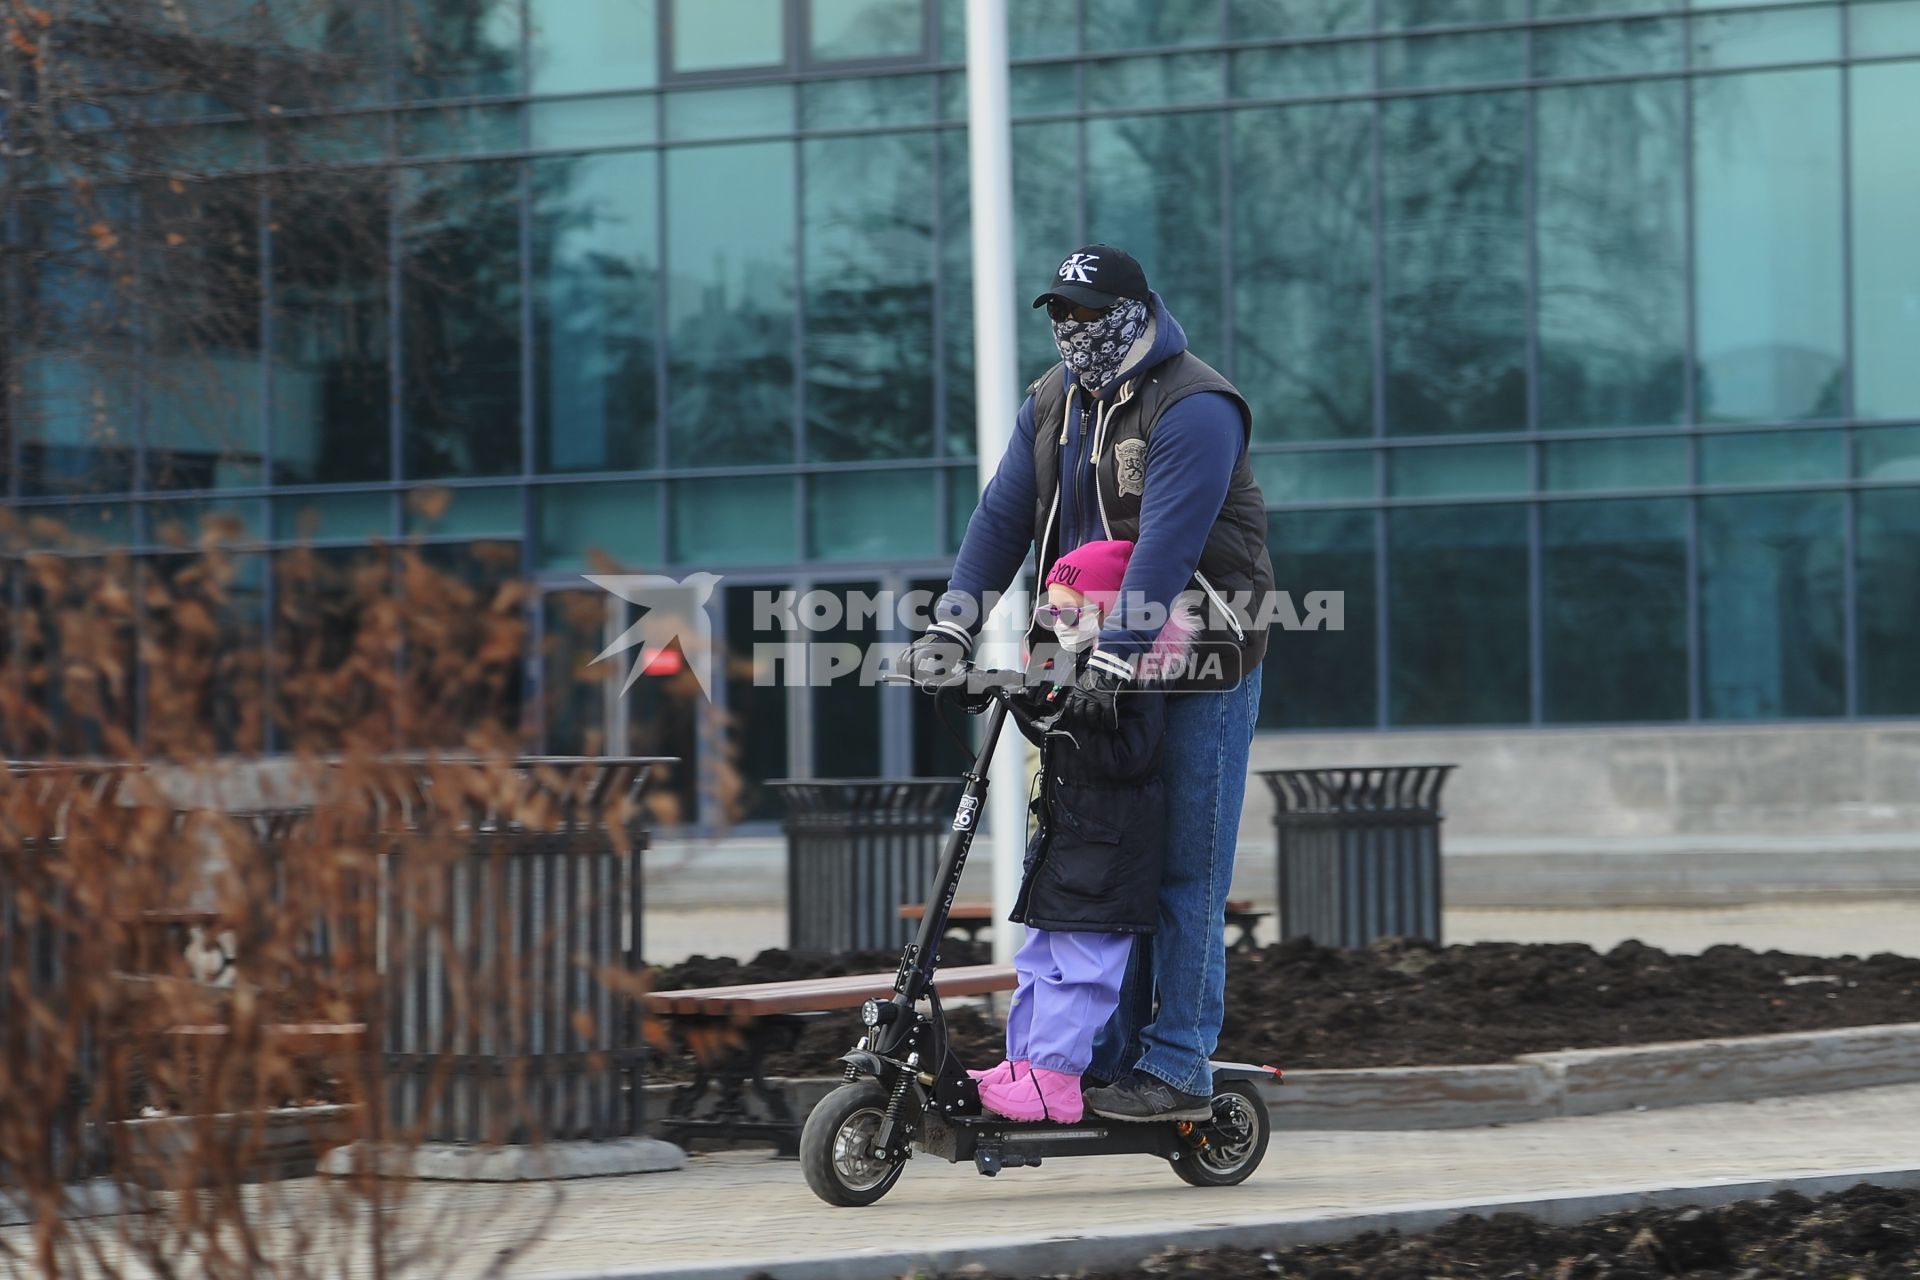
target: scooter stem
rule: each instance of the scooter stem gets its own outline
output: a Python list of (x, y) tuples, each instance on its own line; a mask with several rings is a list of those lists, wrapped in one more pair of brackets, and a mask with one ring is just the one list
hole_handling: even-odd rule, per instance
[[(988, 787), (988, 775), (995, 748), (1009, 712), (1004, 698), (996, 696), (985, 714), (982, 744), (969, 772), (963, 775), (964, 786), (936, 875), (934, 890), (916, 936), (914, 962), (910, 968), (904, 966), (894, 1000), (909, 1010), (932, 982), (941, 943), (979, 820), (985, 813), (984, 800)], [(1004, 856), (1017, 856), (1018, 833), (1001, 833), (999, 837), (1007, 846)]]

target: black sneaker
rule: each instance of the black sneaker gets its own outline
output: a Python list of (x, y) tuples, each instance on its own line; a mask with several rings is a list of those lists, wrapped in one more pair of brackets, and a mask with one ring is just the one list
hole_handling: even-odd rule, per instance
[(1185, 1093), (1149, 1074), (1136, 1070), (1113, 1085), (1090, 1090), (1084, 1095), (1087, 1110), (1105, 1118), (1130, 1122), (1199, 1121), (1212, 1119), (1211, 1096)]

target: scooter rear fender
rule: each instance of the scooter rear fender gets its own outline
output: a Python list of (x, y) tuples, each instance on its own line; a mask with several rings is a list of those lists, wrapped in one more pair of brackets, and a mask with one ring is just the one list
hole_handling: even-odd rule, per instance
[(1275, 1066), (1216, 1061), (1209, 1064), (1215, 1081), (1243, 1081), (1277, 1083), (1283, 1082), (1284, 1078), (1281, 1068)]

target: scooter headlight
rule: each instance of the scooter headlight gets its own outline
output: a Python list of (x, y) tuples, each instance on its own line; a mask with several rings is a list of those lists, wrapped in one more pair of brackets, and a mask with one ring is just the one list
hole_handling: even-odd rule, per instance
[(870, 1028), (878, 1026), (881, 1020), (881, 1004), (877, 999), (869, 998), (863, 1004), (861, 1010), (861, 1020), (864, 1025)]

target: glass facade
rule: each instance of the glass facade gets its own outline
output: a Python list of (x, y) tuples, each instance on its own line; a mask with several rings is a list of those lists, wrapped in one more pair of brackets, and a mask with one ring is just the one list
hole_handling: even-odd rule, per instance
[[(1920, 587), (1920, 168), (1914, 161), (1920, 30), (1913, 0), (1773, 4), (1664, 0), (1022, 0), (1010, 6), (1018, 273), (1028, 292), (1073, 244), (1108, 239), (1136, 252), (1201, 353), (1247, 391), (1281, 587), (1345, 592), (1343, 633), (1275, 632), (1262, 719), (1267, 728), (1646, 723), (1920, 714), (1912, 645)], [(310, 35), (336, 73), (280, 135), (328, 164), (257, 199), (236, 183), (98, 195), (135, 217), (200, 227), (179, 253), (140, 264), (203, 336), (192, 356), (175, 350), (166, 307), (124, 312), (107, 282), (52, 268), (18, 284), (45, 322), (10, 339), (17, 388), (4, 461), (9, 504), (158, 556), (168, 529), (216, 512), (238, 521), (262, 563), (299, 540), (347, 549), (375, 536), (508, 549), (543, 592), (535, 626), (573, 646), (528, 668), (554, 680), (603, 630), (577, 575), (596, 566), (725, 573), (721, 634), (744, 642), (751, 586), (901, 588), (941, 576), (972, 509), (975, 442), (963, 0), (381, 0), (347, 5)], [(934, 730), (860, 694), (771, 692), (732, 670), (718, 699), (753, 732), (742, 766), (757, 781), (789, 771), (907, 773), (945, 749)], [(549, 747), (617, 743), (638, 713), (575, 697), (546, 716)], [(88, 235), (87, 219), (51, 184), (20, 204), (8, 234), (44, 248)], [(171, 126), (185, 154), (273, 163), (202, 100)], [(1053, 359), (1046, 325), (1023, 305), (1012, 324), (1026, 376)], [(452, 503), (428, 519), (407, 497), (422, 485), (448, 486)], [(271, 647), (285, 623), (264, 605), (252, 626)], [(63, 317), (85, 316), (99, 342), (77, 343)]]

